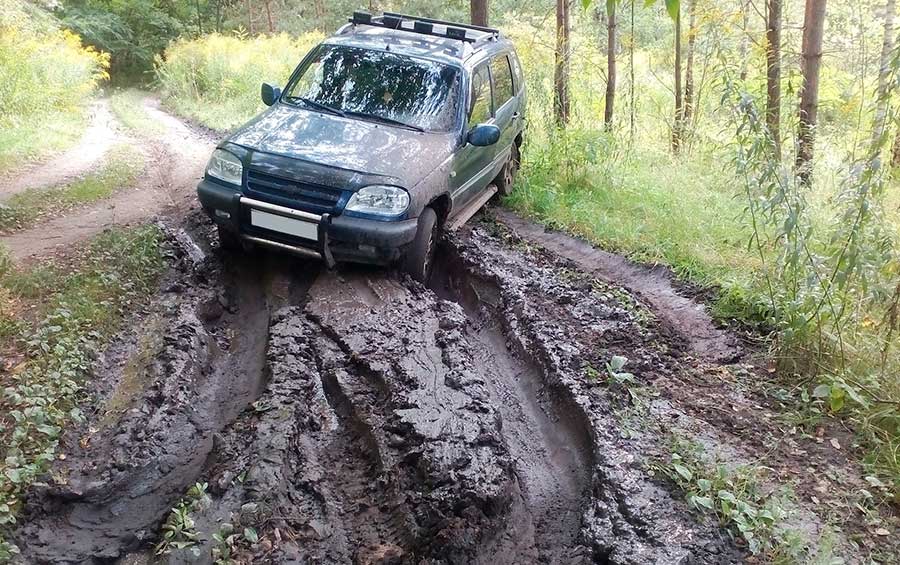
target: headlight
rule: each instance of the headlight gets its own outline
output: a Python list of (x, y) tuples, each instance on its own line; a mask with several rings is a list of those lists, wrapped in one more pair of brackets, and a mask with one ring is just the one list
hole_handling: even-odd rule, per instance
[(410, 202), (410, 197), (406, 190), (398, 187), (382, 185), (370, 185), (362, 188), (353, 194), (344, 210), (377, 215), (392, 216), (399, 215), (406, 211)]
[(213, 153), (206, 169), (207, 174), (222, 181), (240, 186), (242, 183), (242, 163), (237, 157), (230, 153), (221, 149), (216, 149)]

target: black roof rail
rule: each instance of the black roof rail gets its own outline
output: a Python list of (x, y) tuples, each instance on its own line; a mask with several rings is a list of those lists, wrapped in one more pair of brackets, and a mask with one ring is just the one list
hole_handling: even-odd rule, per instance
[(384, 16), (390, 16), (406, 20), (419, 21), (434, 24), (443, 25), (449, 27), (454, 27), (474, 30), (494, 35), (499, 35), (500, 31), (499, 29), (447, 21), (443, 20), (414, 16), (392, 12), (384, 12)]
[[(498, 37), (500, 33), (497, 29), (450, 22), (428, 18), (421, 18), (386, 11), (383, 16), (374, 16), (368, 12), (356, 11), (349, 20), (353, 25), (367, 25), (392, 29), (399, 29), (416, 33), (459, 40), (469, 43), (477, 43), (487, 40), (492, 40)], [(469, 37), (466, 32), (468, 29), (482, 33), (481, 37)], [(434, 30), (434, 25), (441, 25), (446, 27), (446, 33), (439, 33)], [(412, 29), (402, 27), (403, 22), (409, 22), (413, 24)]]

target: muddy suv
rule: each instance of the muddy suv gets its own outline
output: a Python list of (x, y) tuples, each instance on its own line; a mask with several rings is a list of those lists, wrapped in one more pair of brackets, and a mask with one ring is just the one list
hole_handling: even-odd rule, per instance
[(261, 96), (269, 108), (222, 142), (214, 152), (198, 190), (201, 205), (218, 226), (222, 245), (262, 245), (322, 259), (330, 266), (343, 261), (386, 265), (400, 261), (411, 275), (420, 280), (428, 279), (441, 230), (459, 227), (496, 193), (509, 194), (517, 170), (524, 129), (525, 92), (522, 71), (512, 43), (494, 29), (388, 13), (378, 17), (358, 11), (340, 31), (310, 52), (294, 71), (283, 91), (264, 83)]

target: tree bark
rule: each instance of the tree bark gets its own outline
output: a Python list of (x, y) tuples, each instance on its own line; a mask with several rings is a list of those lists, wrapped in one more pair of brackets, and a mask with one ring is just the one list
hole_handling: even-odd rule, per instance
[(274, 27), (270, 4), (271, 0), (264, 0), (264, 3), (266, 12), (268, 27), (270, 33), (274, 33)]
[(822, 50), (822, 43), (826, 5), (826, 0), (806, 0), (802, 46), (802, 73), (803, 79), (800, 96), (798, 135), (798, 147), (796, 163), (796, 172), (802, 184), (807, 187), (811, 181), (812, 165), (814, 153), (815, 131), (817, 116), (819, 78)]
[(888, 93), (887, 85), (891, 70), (891, 58), (894, 47), (894, 23), (896, 11), (896, 0), (886, 0), (884, 8), (884, 34), (882, 48), (880, 56), (880, 66), (877, 87), (877, 94), (876, 107), (872, 137), (872, 147), (875, 148), (885, 132), (888, 103), (887, 97)]
[(686, 134), (694, 109), (694, 98), (695, 92), (693, 70), (694, 66), (695, 42), (697, 33), (696, 26), (696, 6), (697, 0), (690, 0), (689, 15), (688, 41), (685, 74), (683, 119), (681, 129), (682, 135)]
[(252, 4), (251, 0), (245, 0), (247, 12), (248, 22), (248, 31), (251, 36), (254, 32), (253, 21), (252, 8)]
[(203, 35), (202, 19), (202, 15), (200, 3), (200, 0), (195, 0), (195, 3), (197, 15), (197, 19), (198, 31), (199, 35)]
[(569, 0), (557, 0), (557, 35), (555, 59), (555, 90), (554, 107), (557, 124), (563, 126), (568, 123), (570, 115), (569, 84), (570, 44), (569, 11)]
[(746, 80), (748, 72), (749, 34), (749, 16), (750, 4), (749, 0), (742, 0), (741, 5), (742, 27), (742, 34), (739, 47), (739, 54), (741, 63), (740, 78), (742, 82)]
[(221, 34), (221, 14), (222, 0), (216, 0), (216, 32)]
[(470, 5), (471, 24), (475, 25), (487, 27), (489, 22), (488, 13), (488, 0), (471, 0)]
[(671, 143), (673, 152), (677, 154), (681, 148), (682, 134), (681, 129), (683, 124), (684, 112), (682, 82), (681, 41), (681, 21), (680, 6), (675, 22), (675, 47), (674, 49), (675, 61), (674, 77), (675, 81), (674, 89), (675, 97), (675, 114), (673, 126)]
[(630, 27), (629, 50), (629, 94), (630, 100), (629, 104), (630, 108), (630, 136), (633, 141), (635, 131), (635, 78), (634, 59), (635, 37), (634, 27), (635, 19), (635, 4), (636, 0), (631, 0), (630, 9)]
[(767, 0), (766, 59), (767, 96), (766, 105), (766, 123), (773, 141), (776, 157), (781, 155), (780, 123), (781, 91), (781, 39), (782, 17), (782, 0)]
[(608, 66), (604, 117), (605, 129), (610, 130), (613, 124), (614, 109), (616, 86), (616, 10), (617, 0), (607, 0), (608, 37), (607, 54), (607, 62)]

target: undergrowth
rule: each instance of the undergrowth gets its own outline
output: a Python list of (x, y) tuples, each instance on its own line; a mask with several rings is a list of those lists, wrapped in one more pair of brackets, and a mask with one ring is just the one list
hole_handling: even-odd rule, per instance
[(145, 301), (154, 288), (164, 266), (161, 244), (163, 236), (157, 227), (148, 226), (130, 230), (113, 230), (99, 236), (69, 265), (40, 265), (18, 269), (0, 260), (0, 290), (4, 299), (0, 304), (0, 320), (16, 320), (14, 326), (8, 330), (7, 354), (20, 361), (0, 375), (0, 504), (0, 563), (10, 558), (19, 550), (5, 537), (15, 525), (26, 489), (48, 469), (55, 458), (65, 456), (57, 452), (61, 431), (71, 422), (83, 421), (79, 407), (84, 379), (88, 376), (91, 364), (100, 347), (119, 328), (124, 317)]
[(651, 470), (673, 481), (685, 494), (688, 502), (696, 511), (713, 513), (720, 524), (745, 543), (748, 551), (756, 556), (762, 557), (766, 562), (788, 564), (811, 563), (832, 563), (832, 535), (826, 531), (816, 540), (808, 539), (805, 533), (791, 523), (797, 507), (789, 490), (775, 492), (764, 488), (767, 468), (754, 465), (737, 465), (710, 460), (699, 445), (673, 437), (670, 459), (651, 464)]

